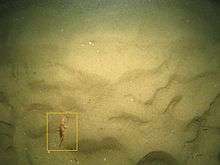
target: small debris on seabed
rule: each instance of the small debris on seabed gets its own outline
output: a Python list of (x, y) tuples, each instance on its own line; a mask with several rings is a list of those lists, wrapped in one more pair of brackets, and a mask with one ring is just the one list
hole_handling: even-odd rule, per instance
[(129, 100), (132, 102), (135, 100), (132, 98)]
[(95, 46), (95, 43), (93, 41), (89, 41), (88, 44), (92, 46)]

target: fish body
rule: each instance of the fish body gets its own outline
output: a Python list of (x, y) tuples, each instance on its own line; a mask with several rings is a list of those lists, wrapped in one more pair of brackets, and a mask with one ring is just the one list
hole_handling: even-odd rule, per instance
[(65, 133), (65, 131), (67, 127), (65, 123), (65, 116), (61, 118), (61, 121), (59, 127), (59, 131), (60, 141), (59, 146), (60, 148), (64, 139)]

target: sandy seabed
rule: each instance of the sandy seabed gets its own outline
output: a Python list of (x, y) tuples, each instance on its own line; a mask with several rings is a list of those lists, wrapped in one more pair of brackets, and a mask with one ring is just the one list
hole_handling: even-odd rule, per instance
[[(218, 165), (220, 161), (220, 42), (219, 2), (215, 1), (205, 1), (143, 0), (132, 1), (124, 0), (110, 0), (72, 1), (65, 0), (61, 1), (39, 1), (38, 3), (30, 1), (16, 2), (8, 1), (1, 4), (0, 11), (0, 165), (58, 165), (62, 164), (99, 165), (151, 165), (155, 164), (174, 165)], [(77, 152), (47, 152), (46, 139), (51, 147), (57, 149), (59, 144), (59, 134), (57, 130), (61, 121), (59, 117), (49, 118), (49, 138), (46, 137), (46, 116), (47, 112), (63, 112), (78, 113), (78, 139), (79, 147)], [(69, 117), (67, 123), (66, 135), (62, 144), (62, 149), (73, 149), (75, 145), (76, 120)]]

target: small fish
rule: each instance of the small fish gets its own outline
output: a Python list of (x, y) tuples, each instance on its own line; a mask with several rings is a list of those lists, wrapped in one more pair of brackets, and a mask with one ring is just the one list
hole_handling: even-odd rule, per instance
[(67, 129), (66, 122), (66, 117), (64, 116), (62, 116), (59, 127), (59, 133), (60, 139), (59, 148), (60, 148), (64, 139), (65, 131)]

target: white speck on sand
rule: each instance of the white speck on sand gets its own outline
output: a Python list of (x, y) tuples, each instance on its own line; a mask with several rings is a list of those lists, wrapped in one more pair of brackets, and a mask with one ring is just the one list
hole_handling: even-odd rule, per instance
[(92, 46), (96, 46), (95, 45), (93, 41), (89, 41), (88, 44)]

